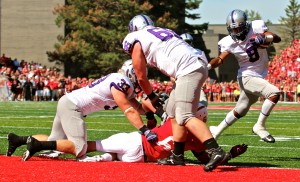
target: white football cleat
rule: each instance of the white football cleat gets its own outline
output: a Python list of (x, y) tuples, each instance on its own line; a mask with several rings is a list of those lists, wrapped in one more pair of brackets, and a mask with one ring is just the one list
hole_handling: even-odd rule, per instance
[(99, 162), (103, 160), (102, 156), (100, 155), (95, 155), (97, 156), (87, 157), (89, 156), (84, 156), (80, 158), (75, 159), (80, 162)]
[(54, 150), (49, 150), (47, 151), (42, 152), (37, 156), (44, 158), (50, 158), (55, 159), (59, 158), (59, 156), (66, 154), (63, 152), (58, 151)]
[(265, 127), (257, 124), (256, 123), (253, 127), (253, 130), (252, 130), (254, 134), (258, 135), (264, 142), (270, 143), (274, 143), (275, 141), (275, 140), (266, 129)]

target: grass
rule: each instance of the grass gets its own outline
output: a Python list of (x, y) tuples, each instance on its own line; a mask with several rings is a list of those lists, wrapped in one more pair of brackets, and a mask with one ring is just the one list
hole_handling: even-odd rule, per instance
[[(252, 134), (252, 127), (256, 121), (259, 114), (259, 110), (250, 110), (247, 115), (239, 120), (232, 126), (225, 130), (218, 140), (218, 143), (228, 152), (233, 145), (244, 143), (248, 145), (248, 149), (246, 153), (237, 158), (231, 160), (230, 165), (240, 166), (261, 167), (300, 168), (300, 121), (300, 114), (299, 110), (291, 110), (273, 110), (268, 120), (267, 125), (268, 129), (277, 140), (274, 144), (265, 143), (260, 140), (258, 136)], [(7, 133), (13, 132), (19, 135), (46, 134), (50, 135), (52, 123), (56, 109), (56, 102), (0, 102), (0, 154), (5, 154), (7, 146)], [(103, 139), (115, 133), (137, 131), (127, 120), (122, 112), (118, 109), (113, 111), (102, 111), (89, 115), (86, 119), (89, 140)], [(229, 110), (218, 110), (210, 109), (208, 125), (217, 125), (225, 117)], [(298, 104), (287, 104), (279, 103), (275, 108), (282, 108), (280, 106), (300, 108)], [(191, 152), (186, 152), (186, 157), (189, 162), (196, 163), (195, 159)], [(210, 106), (234, 106), (234, 103), (219, 103), (221, 104), (210, 103)], [(25, 149), (25, 145), (16, 150), (15, 155), (21, 156)], [(254, 106), (261, 106), (259, 103)]]

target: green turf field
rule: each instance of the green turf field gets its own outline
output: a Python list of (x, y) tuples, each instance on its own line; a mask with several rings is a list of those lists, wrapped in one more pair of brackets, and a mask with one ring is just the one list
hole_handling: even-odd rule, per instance
[[(288, 109), (290, 110), (274, 110), (268, 120), (267, 127), (276, 140), (275, 144), (270, 144), (260, 141), (259, 137), (252, 134), (252, 128), (259, 114), (259, 110), (251, 110), (246, 117), (241, 119), (222, 134), (217, 142), (226, 150), (230, 150), (231, 146), (244, 143), (249, 146), (248, 151), (241, 156), (230, 161), (230, 165), (243, 166), (278, 167), (283, 168), (300, 168), (300, 110)], [(51, 130), (52, 123), (55, 113), (57, 102), (0, 102), (0, 154), (5, 154), (7, 146), (7, 133), (13, 132), (19, 135), (46, 134), (49, 135)], [(102, 111), (89, 115), (86, 119), (88, 131), (88, 140), (103, 139), (115, 133), (137, 131), (127, 120), (122, 112), (118, 109), (114, 111)], [(209, 116), (208, 125), (217, 125), (225, 116), (229, 110), (219, 110), (209, 109)], [(296, 108), (300, 108), (299, 104), (279, 104), (274, 108), (283, 106)], [(189, 162), (194, 162), (195, 159), (191, 153), (187, 151), (186, 157)], [(25, 146), (17, 149), (14, 155), (21, 155), (25, 150)], [(233, 106), (234, 104), (210, 104), (210, 106)], [(258, 103), (254, 106), (260, 106)]]

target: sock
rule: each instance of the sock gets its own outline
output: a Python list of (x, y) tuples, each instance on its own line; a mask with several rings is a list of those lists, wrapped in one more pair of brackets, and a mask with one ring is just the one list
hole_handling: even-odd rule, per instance
[(206, 140), (203, 144), (205, 145), (207, 149), (216, 148), (220, 147), (219, 146), (215, 139), (213, 138)]
[(266, 99), (263, 104), (261, 110), (257, 123), (260, 127), (261, 126), (265, 127), (266, 120), (267, 118), (270, 114), (272, 110), (275, 106), (276, 104), (268, 99)]
[(102, 161), (112, 161), (112, 155), (109, 153), (105, 153), (101, 155), (102, 159)]
[(215, 132), (217, 133), (213, 133), (217, 136), (219, 136), (222, 132), (236, 121), (239, 119), (235, 117), (233, 113), (233, 110), (231, 111), (227, 114), (225, 118), (217, 127), (216, 131)]
[(27, 138), (30, 136), (18, 136), (16, 139), (17, 143), (20, 145), (25, 145), (27, 142)]
[(56, 150), (57, 145), (56, 141), (40, 141), (40, 144), (41, 150)]
[(180, 154), (184, 155), (184, 152), (185, 142), (175, 142), (174, 140), (174, 148), (173, 153), (176, 155), (182, 155)]

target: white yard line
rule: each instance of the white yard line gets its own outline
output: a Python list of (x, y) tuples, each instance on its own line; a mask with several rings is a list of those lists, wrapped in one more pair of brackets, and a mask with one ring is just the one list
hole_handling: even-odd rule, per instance
[[(32, 129), (36, 129), (49, 130), (52, 128), (48, 127), (30, 127), (14, 126), (0, 126), (0, 128), (14, 128), (25, 129), (27, 128)], [(86, 129), (89, 131), (102, 131), (106, 132), (115, 131), (113, 132), (117, 131), (116, 132), (120, 131), (121, 133), (121, 130), (115, 130), (99, 129)]]

